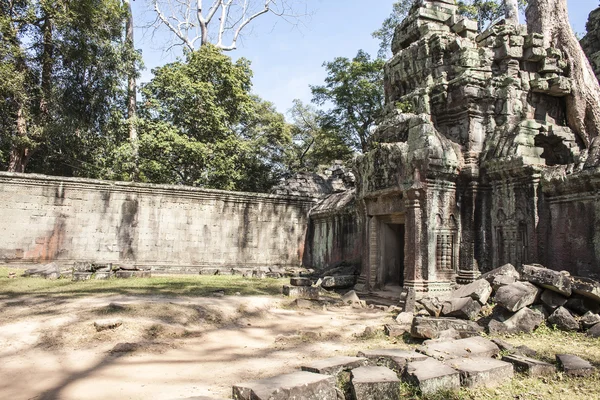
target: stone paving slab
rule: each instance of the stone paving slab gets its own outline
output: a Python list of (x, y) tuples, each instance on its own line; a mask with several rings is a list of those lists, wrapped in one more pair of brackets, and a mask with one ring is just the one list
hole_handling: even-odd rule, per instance
[(336, 385), (336, 379), (334, 376), (318, 374), (303, 371), (276, 376), (264, 379), (237, 384), (233, 386), (233, 399), (240, 400), (286, 400), (290, 399), (317, 400), (337, 400)]
[(407, 365), (406, 371), (403, 378), (408, 382), (418, 387), (424, 395), (434, 393), (440, 390), (456, 390), (460, 388), (460, 376), (459, 372), (439, 361), (430, 358), (426, 360), (410, 362)]
[(377, 365), (384, 366), (402, 373), (404, 370), (408, 362), (427, 360), (427, 356), (414, 351), (395, 349), (374, 349), (372, 350), (366, 350), (358, 352), (358, 356), (367, 358), (370, 365)]
[(507, 355), (502, 357), (502, 360), (512, 363), (514, 366), (516, 371), (527, 375), (533, 377), (546, 376), (554, 374), (556, 372), (556, 368), (554, 365), (540, 361), (536, 359), (524, 356), (514, 354), (512, 355)]
[(394, 371), (382, 366), (364, 366), (352, 370), (352, 389), (355, 400), (396, 400), (399, 398), (400, 380)]
[(470, 338), (438, 342), (429, 342), (419, 347), (417, 351), (428, 356), (441, 360), (445, 360), (466, 357), (493, 357), (500, 353), (498, 346), (491, 341), (482, 337), (472, 337)]
[(337, 375), (339, 372), (360, 367), (367, 365), (367, 358), (361, 357), (340, 356), (317, 361), (310, 364), (301, 366), (301, 370), (316, 373), (330, 375)]
[(583, 377), (591, 375), (596, 369), (587, 361), (579, 357), (574, 355), (564, 354), (557, 354), (556, 359), (562, 369), (566, 375), (571, 376)]
[(449, 360), (445, 363), (459, 372), (461, 384), (463, 386), (472, 388), (477, 387), (493, 387), (501, 384), (513, 378), (514, 374), (514, 369), (511, 363), (487, 357), (475, 357), (471, 358), (462, 358)]

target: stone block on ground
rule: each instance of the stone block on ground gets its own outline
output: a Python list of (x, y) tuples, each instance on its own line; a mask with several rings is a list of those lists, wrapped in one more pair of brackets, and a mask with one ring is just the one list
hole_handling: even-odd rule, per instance
[(483, 279), (479, 279), (469, 284), (463, 286), (457, 289), (451, 293), (451, 298), (462, 298), (469, 297), (478, 301), (482, 305), (486, 304), (492, 292), (492, 288), (490, 284), (487, 280)]
[(511, 277), (515, 279), (515, 281), (520, 279), (520, 275), (519, 273), (512, 264), (506, 264), (504, 265), (481, 275), (479, 279), (486, 279), (491, 285), (497, 277), (506, 276)]
[(72, 280), (75, 281), (81, 281), (90, 280), (92, 277), (93, 273), (91, 272), (82, 272), (74, 271), (72, 276)]
[(481, 304), (477, 301), (469, 297), (463, 298), (452, 298), (444, 302), (442, 310), (442, 315), (448, 317), (454, 317), (462, 319), (472, 320), (475, 319), (481, 310)]
[(600, 282), (594, 280), (589, 278), (579, 277), (572, 277), (572, 291), (575, 293), (600, 303)]
[(431, 341), (445, 341), (452, 340), (461, 339), (461, 336), (459, 332), (452, 328), (439, 332), (438, 338), (434, 339), (429, 339), (423, 342), (427, 343)]
[(595, 314), (591, 312), (587, 312), (589, 313), (584, 314), (580, 320), (580, 324), (582, 329), (585, 330), (589, 329), (600, 322), (600, 316), (599, 314)]
[(534, 284), (556, 292), (564, 296), (569, 297), (572, 292), (572, 280), (570, 276), (562, 272), (551, 270), (539, 265), (523, 265), (522, 279), (526, 280)]
[(151, 272), (149, 271), (142, 271), (120, 270), (115, 272), (115, 277), (117, 278), (121, 278), (125, 279), (130, 278), (146, 278), (151, 277)]
[(99, 320), (94, 322), (94, 326), (96, 330), (98, 332), (111, 329), (114, 329), (122, 325), (122, 320), (118, 319), (109, 319), (107, 320)]
[(537, 360), (533, 358), (521, 355), (516, 354), (506, 355), (501, 359), (514, 365), (515, 371), (522, 373), (531, 377), (548, 376), (554, 374), (556, 370), (555, 366), (551, 364)]
[(388, 324), (384, 325), (384, 330), (387, 336), (392, 337), (400, 337), (404, 335), (406, 333), (410, 333), (411, 326), (409, 325), (403, 325), (395, 323), (391, 324)]
[(403, 325), (412, 325), (412, 324), (414, 317), (414, 313), (410, 312), (402, 312), (398, 314), (398, 315), (395, 319), (398, 324)]
[(415, 361), (421, 361), (429, 358), (425, 355), (413, 351), (397, 349), (376, 349), (372, 350), (366, 350), (358, 352), (358, 357), (363, 357), (368, 359), (368, 364), (371, 365), (384, 366), (401, 373), (405, 368), (408, 362)]
[(474, 357), (470, 358), (465, 358), (453, 359), (445, 363), (459, 372), (462, 386), (471, 388), (478, 387), (491, 387), (499, 385), (513, 378), (514, 372), (513, 364), (488, 357)]
[(473, 321), (450, 318), (420, 317), (415, 317), (411, 329), (411, 334), (413, 337), (425, 339), (435, 339), (439, 338), (440, 332), (453, 328), (460, 333), (463, 338), (479, 335), (483, 330), (483, 328)]
[(295, 286), (304, 287), (308, 287), (312, 286), (312, 281), (310, 278), (302, 277), (291, 277), (290, 280), (290, 285)]
[(575, 313), (581, 315), (585, 315), (588, 311), (596, 314), (600, 314), (600, 304), (592, 299), (579, 295), (572, 295), (568, 300), (564, 307)]
[(367, 366), (357, 368), (352, 370), (352, 390), (355, 400), (398, 400), (400, 393), (400, 381), (395, 372), (385, 367), (379, 366)]
[(500, 287), (497, 291), (494, 300), (497, 304), (510, 311), (515, 312), (534, 303), (542, 290), (528, 282), (516, 282), (512, 284)]
[(58, 279), (61, 275), (60, 268), (55, 262), (47, 264), (25, 270), (23, 276), (38, 277), (42, 277), (48, 279)]
[(557, 354), (556, 359), (562, 371), (564, 371), (566, 375), (570, 376), (574, 376), (583, 377), (591, 375), (596, 369), (587, 361), (579, 357), (574, 355), (564, 354)]
[(516, 282), (517, 280), (515, 277), (507, 275), (502, 275), (500, 276), (494, 277), (494, 278), (491, 283), (492, 288), (494, 292), (498, 290), (500, 287), (508, 285)]
[(567, 309), (563, 307), (558, 307), (548, 318), (548, 323), (554, 325), (558, 328), (565, 331), (577, 331), (579, 328), (579, 323)]
[(491, 320), (488, 325), (488, 332), (491, 334), (508, 334), (524, 332), (525, 333), (529, 333), (533, 331), (544, 322), (544, 315), (537, 311), (532, 310), (528, 308), (523, 308), (517, 312), (512, 316), (504, 321)]
[(356, 275), (337, 275), (333, 276), (326, 276), (322, 278), (321, 286), (326, 289), (343, 289), (353, 287), (356, 283), (357, 278)]
[(436, 298), (426, 298), (419, 300), (419, 302), (424, 308), (432, 316), (439, 317), (441, 313), (442, 309), (442, 303)]
[(429, 342), (419, 347), (417, 351), (430, 357), (440, 360), (446, 360), (464, 357), (493, 357), (499, 354), (500, 350), (496, 344), (489, 340), (482, 337), (472, 337), (470, 338), (438, 342)]
[(321, 293), (321, 288), (317, 287), (299, 286), (293, 286), (283, 285), (283, 293), (285, 296), (301, 298), (313, 300), (319, 300)]
[(345, 304), (351, 304), (360, 303), (361, 301), (360, 299), (354, 290), (350, 290), (341, 297), (342, 302)]
[(552, 310), (555, 310), (556, 308), (564, 306), (568, 300), (568, 298), (552, 290), (547, 289), (543, 291), (543, 292), (540, 298), (541, 302), (545, 305)]
[(441, 390), (458, 390), (460, 387), (460, 375), (458, 371), (439, 361), (432, 359), (426, 359), (428, 360), (410, 362), (407, 364), (406, 371), (404, 375), (404, 380), (418, 387), (424, 395), (432, 394)]
[(97, 272), (93, 275), (95, 280), (106, 280), (111, 278), (115, 275), (114, 274), (113, 272)]
[(364, 357), (358, 357), (340, 356), (317, 361), (301, 366), (301, 370), (316, 373), (328, 375), (336, 375), (342, 371), (356, 368), (367, 365), (368, 360)]
[(73, 263), (73, 271), (84, 272), (92, 272), (93, 268), (93, 265), (91, 261), (78, 261)]
[(320, 400), (337, 400), (336, 384), (336, 380), (334, 376), (318, 374), (303, 371), (281, 375), (254, 381), (237, 384), (233, 386), (233, 398), (239, 400), (284, 400), (293, 399)]
[(598, 323), (587, 330), (587, 335), (594, 338), (599, 338), (600, 336), (600, 323)]

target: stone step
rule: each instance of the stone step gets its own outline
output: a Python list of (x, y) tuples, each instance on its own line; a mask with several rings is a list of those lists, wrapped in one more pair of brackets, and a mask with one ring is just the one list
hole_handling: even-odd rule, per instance
[(512, 355), (507, 355), (502, 357), (502, 360), (509, 362), (513, 364), (516, 371), (527, 375), (533, 377), (546, 376), (554, 374), (556, 372), (556, 368), (554, 365), (537, 360), (529, 357), (514, 354)]
[(514, 373), (514, 369), (511, 363), (487, 357), (475, 357), (471, 358), (462, 358), (449, 360), (445, 363), (460, 373), (461, 386), (474, 388), (477, 387), (491, 387), (499, 385), (513, 378)]
[(493, 357), (499, 354), (499, 347), (491, 341), (482, 337), (471, 337), (469, 338), (437, 342), (429, 342), (419, 347), (418, 351), (428, 356), (441, 360), (446, 360), (465, 357)]
[(361, 367), (366, 365), (368, 361), (366, 357), (360, 357), (340, 356), (317, 361), (306, 365), (301, 366), (301, 370), (320, 374), (331, 375), (336, 375), (342, 371)]
[(418, 387), (424, 395), (432, 394), (441, 390), (456, 390), (460, 388), (460, 373), (444, 363), (433, 359), (429, 358), (422, 361), (408, 362), (404, 376), (404, 380)]
[(237, 384), (233, 386), (233, 398), (237, 400), (284, 400), (293, 399), (316, 400), (337, 400), (336, 385), (336, 377), (329, 375), (325, 375), (304, 371), (299, 371), (288, 374), (280, 375), (264, 379)]
[(385, 366), (398, 372), (399, 373), (403, 373), (408, 362), (415, 361), (421, 361), (427, 359), (427, 356), (413, 351), (397, 349), (374, 349), (372, 350), (366, 350), (358, 352), (358, 356), (367, 358), (369, 365)]
[(579, 357), (574, 355), (564, 354), (557, 354), (556, 359), (559, 365), (566, 375), (571, 376), (583, 377), (588, 376), (594, 373), (595, 369), (589, 362)]
[(355, 400), (396, 400), (399, 398), (400, 380), (394, 371), (382, 366), (366, 366), (357, 368), (352, 370), (352, 389)]

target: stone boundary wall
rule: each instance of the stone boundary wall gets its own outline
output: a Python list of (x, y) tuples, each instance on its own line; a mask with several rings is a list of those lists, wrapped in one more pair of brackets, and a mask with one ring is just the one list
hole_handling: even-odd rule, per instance
[(116, 182), (0, 172), (0, 263), (35, 264), (55, 261), (62, 265), (69, 265), (77, 261), (87, 261), (145, 266), (154, 270), (177, 273), (197, 273), (204, 268), (217, 268), (298, 267), (302, 262), (309, 211), (315, 204), (314, 199), (285, 196), (211, 190), (179, 186)]

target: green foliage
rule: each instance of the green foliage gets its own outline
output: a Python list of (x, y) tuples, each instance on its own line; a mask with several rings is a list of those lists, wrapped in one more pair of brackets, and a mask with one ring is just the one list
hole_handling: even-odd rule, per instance
[(382, 24), (381, 28), (372, 33), (373, 38), (380, 40), (380, 46), (378, 54), (379, 58), (385, 58), (390, 50), (395, 29), (406, 17), (416, 0), (399, 0), (392, 4), (392, 12), (389, 17), (386, 18)]
[(252, 74), (248, 60), (242, 58), (234, 62), (213, 45), (204, 45), (197, 51), (187, 53), (186, 62), (180, 61), (155, 69), (153, 80), (142, 88), (143, 102), (140, 112), (140, 178), (146, 181), (160, 183), (180, 184), (230, 190), (265, 191), (279, 178), (280, 168), (284, 145), (291, 141), (288, 127), (282, 115), (277, 113), (272, 105), (250, 94)]
[(384, 103), (383, 74), (384, 60), (378, 58), (374, 60), (364, 51), (359, 50), (355, 58), (351, 59), (340, 57), (324, 64), (328, 73), (323, 86), (311, 86), (314, 102), (319, 105), (333, 104), (333, 108), (321, 115), (321, 125), (324, 129), (336, 131), (353, 150), (366, 152), (368, 146), (367, 141), (377, 118), (381, 115)]

